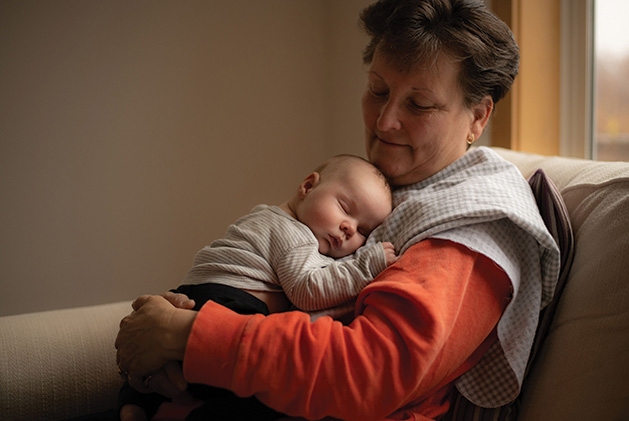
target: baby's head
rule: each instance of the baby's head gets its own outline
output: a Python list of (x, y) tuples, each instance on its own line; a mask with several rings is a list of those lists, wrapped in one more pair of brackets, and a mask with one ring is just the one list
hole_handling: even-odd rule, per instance
[(309, 227), (319, 242), (319, 252), (334, 258), (344, 257), (353, 253), (364, 244), (367, 237), (392, 212), (392, 197), (390, 187), (386, 179), (378, 169), (363, 158), (350, 155), (338, 155), (326, 161), (307, 177), (298, 188), (298, 200), (294, 209), (297, 219)]

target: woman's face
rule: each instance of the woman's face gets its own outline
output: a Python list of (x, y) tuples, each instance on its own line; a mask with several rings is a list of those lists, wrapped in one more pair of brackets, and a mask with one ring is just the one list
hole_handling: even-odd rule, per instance
[(467, 148), (467, 140), (472, 134), (476, 140), (485, 126), (493, 105), (489, 97), (471, 109), (464, 105), (464, 98), (458, 82), (459, 65), (442, 53), (431, 67), (417, 66), (408, 71), (402, 69), (376, 50), (368, 72), (368, 85), (362, 100), (362, 108), (365, 127), (367, 157), (390, 179), (392, 185), (407, 185), (426, 179), (462, 156)]

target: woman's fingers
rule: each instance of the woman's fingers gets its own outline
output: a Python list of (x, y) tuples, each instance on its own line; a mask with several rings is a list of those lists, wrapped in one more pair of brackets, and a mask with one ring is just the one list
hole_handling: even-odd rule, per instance
[(165, 366), (146, 376), (136, 376), (132, 374), (125, 375), (127, 380), (132, 387), (141, 393), (157, 393), (161, 395), (172, 399), (179, 396), (187, 389), (187, 383), (184, 378), (180, 363), (176, 361), (169, 361)]
[(167, 300), (174, 306), (181, 309), (193, 309), (195, 305), (195, 301), (191, 299), (186, 295), (181, 293), (176, 293), (171, 291), (167, 291), (161, 295)]

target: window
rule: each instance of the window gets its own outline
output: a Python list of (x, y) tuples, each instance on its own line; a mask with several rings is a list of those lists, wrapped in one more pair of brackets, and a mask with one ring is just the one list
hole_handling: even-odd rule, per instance
[(592, 158), (606, 161), (623, 160), (629, 162), (629, 2), (625, 0), (595, 0), (594, 7), (594, 96)]
[(561, 132), (560, 151), (561, 155), (610, 161), (617, 160), (629, 161), (629, 47), (629, 2), (625, 0), (561, 0)]

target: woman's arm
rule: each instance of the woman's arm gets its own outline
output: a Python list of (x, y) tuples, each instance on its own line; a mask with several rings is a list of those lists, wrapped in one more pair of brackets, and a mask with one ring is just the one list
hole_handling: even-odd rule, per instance
[(311, 323), (308, 315), (298, 312), (275, 314), (267, 317), (238, 315), (213, 303), (208, 303), (200, 312), (192, 327), (184, 358), (184, 373), (188, 381), (205, 383), (230, 389), (243, 396), (254, 394), (262, 401), (281, 412), (313, 419), (331, 416), (346, 419), (380, 419), (402, 407), (429, 399), (431, 394), (451, 381), (469, 361), (479, 347), (492, 332), (508, 302), (510, 283), (503, 271), (490, 260), (458, 244), (444, 240), (426, 240), (412, 247), (360, 294), (357, 306), (358, 317), (347, 327), (326, 317)]

